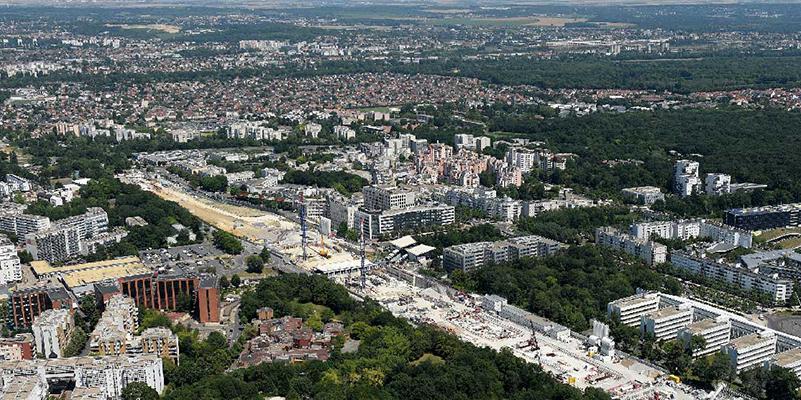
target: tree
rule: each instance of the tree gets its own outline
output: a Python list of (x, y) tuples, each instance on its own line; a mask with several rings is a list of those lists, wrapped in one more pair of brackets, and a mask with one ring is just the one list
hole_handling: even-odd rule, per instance
[(84, 295), (80, 300), (80, 311), (84, 318), (83, 322), (85, 331), (89, 332), (93, 331), (95, 326), (100, 318), (100, 313), (97, 307), (97, 302), (94, 296), (88, 295)]
[(765, 387), (765, 393), (768, 400), (791, 400), (798, 399), (798, 392), (801, 387), (801, 380), (789, 369), (777, 367), (772, 367), (768, 374)]
[(220, 230), (215, 230), (213, 234), (213, 242), (216, 247), (225, 253), (234, 255), (239, 254), (243, 251), (243, 247), (241, 243), (238, 238), (231, 234), (227, 232)]
[(158, 400), (159, 396), (158, 392), (143, 382), (132, 382), (123, 388), (121, 395), (122, 400)]
[(234, 274), (231, 278), (230, 282), (233, 287), (238, 287), (241, 285), (241, 281), (240, 277), (236, 274)]
[(271, 253), (269, 249), (266, 247), (265, 247), (260, 251), (259, 255), (265, 264), (269, 262), (271, 257)]
[(23, 250), (19, 252), (18, 251), (18, 255), (22, 264), (27, 264), (33, 261), (33, 257), (27, 250)]
[(226, 289), (231, 286), (230, 285), (229, 279), (225, 276), (222, 276), (219, 282), (220, 288), (225, 289)]
[(262, 258), (258, 255), (254, 255), (248, 256), (246, 260), (247, 272), (257, 274), (262, 274), (264, 266), (264, 262)]

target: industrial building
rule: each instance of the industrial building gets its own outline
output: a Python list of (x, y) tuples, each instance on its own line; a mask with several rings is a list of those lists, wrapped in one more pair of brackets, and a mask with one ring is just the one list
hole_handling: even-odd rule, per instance
[(653, 265), (666, 262), (667, 257), (667, 247), (659, 243), (637, 239), (636, 237), (627, 234), (610, 227), (604, 227), (596, 229), (596, 244), (629, 254), (642, 260), (649, 265)]
[(786, 227), (796, 227), (801, 226), (801, 203), (779, 205), (749, 208), (739, 208), (727, 210), (724, 215), (724, 223), (728, 225), (747, 230), (762, 230)]
[(460, 269), (466, 271), (491, 263), (495, 264), (514, 260), (525, 257), (539, 257), (551, 255), (566, 245), (559, 242), (536, 235), (521, 236), (496, 242), (482, 242), (457, 245), (443, 249), (443, 265), (447, 270)]

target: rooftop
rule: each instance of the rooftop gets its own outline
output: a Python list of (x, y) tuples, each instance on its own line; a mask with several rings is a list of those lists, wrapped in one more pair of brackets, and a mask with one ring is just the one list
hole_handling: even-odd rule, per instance
[(728, 322), (721, 322), (717, 321), (713, 318), (708, 318), (688, 325), (685, 329), (693, 334), (697, 334), (710, 329), (717, 327), (724, 326), (728, 326)]
[(769, 340), (776, 340), (770, 332), (764, 332), (762, 333), (756, 333), (740, 337), (731, 341), (728, 346), (735, 349), (741, 349), (751, 347), (762, 343)]
[(46, 275), (56, 273), (68, 273), (76, 271), (80, 271), (105, 268), (117, 266), (134, 264), (143, 265), (139, 257), (135, 256), (126, 257), (101, 261), (56, 267), (51, 266), (47, 261), (32, 261), (31, 266), (35, 274), (38, 276)]
[(688, 309), (681, 309), (674, 307), (667, 307), (658, 310), (654, 312), (648, 314), (647, 317), (655, 320), (665, 318), (684, 313), (692, 313), (692, 311)]
[(801, 348), (795, 348), (790, 350), (779, 353), (773, 356), (773, 363), (778, 366), (785, 368), (789, 368), (797, 363), (801, 362)]

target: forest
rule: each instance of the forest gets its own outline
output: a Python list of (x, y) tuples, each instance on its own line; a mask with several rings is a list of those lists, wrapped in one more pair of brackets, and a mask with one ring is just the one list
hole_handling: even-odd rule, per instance
[(415, 327), (383, 310), (374, 302), (359, 303), (353, 300), (345, 289), (323, 277), (289, 274), (262, 280), (254, 291), (246, 293), (242, 299), (241, 316), (246, 321), (255, 316), (256, 309), (263, 306), (273, 307), (276, 317), (287, 315), (303, 315), (304, 305), (312, 304), (327, 309), (326, 318), (342, 321), (350, 338), (360, 340), (358, 351), (344, 354), (339, 343), (327, 362), (312, 361), (296, 364), (267, 363), (226, 373), (225, 368), (241, 347), (241, 340), (229, 351), (219, 335), (212, 335), (204, 342), (187, 334), (181, 334), (182, 353), (180, 366), (172, 367), (165, 373), (169, 386), (164, 398), (174, 400), (218, 399), (235, 400), (262, 399), (266, 396), (284, 396), (288, 399), (358, 399), (455, 400), (490, 399), (535, 400), (603, 400), (611, 398), (601, 390), (590, 388), (585, 393), (558, 382), (535, 365), (524, 362), (507, 351), (499, 352), (470, 345), (449, 334), (428, 326)]
[(587, 329), (591, 318), (602, 320), (606, 318), (607, 302), (635, 294), (635, 288), (659, 290), (674, 294), (680, 293), (681, 287), (678, 281), (654, 271), (638, 261), (596, 246), (571, 246), (571, 247), (553, 256), (541, 258), (523, 259), (501, 264), (488, 266), (465, 273), (452, 273), (451, 278), (455, 285), (468, 291), (499, 295), (507, 298), (509, 302), (578, 331)]

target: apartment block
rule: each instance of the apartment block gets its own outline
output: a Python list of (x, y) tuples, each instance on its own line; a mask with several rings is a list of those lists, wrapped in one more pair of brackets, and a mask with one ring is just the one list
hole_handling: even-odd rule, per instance
[(16, 251), (16, 246), (5, 235), (0, 235), (0, 285), (7, 285), (10, 283), (21, 281), (22, 277), (21, 263)]
[(49, 229), (51, 226), (51, 222), (49, 218), (43, 216), (24, 214), (20, 212), (12, 211), (4, 211), (0, 213), (0, 231), (10, 233), (18, 237), (23, 237), (28, 234), (39, 232)]
[(40, 315), (36, 317), (31, 327), (34, 337), (35, 348), (37, 353), (41, 354), (46, 358), (60, 358), (64, 356), (64, 352), (72, 336), (74, 329), (74, 323), (72, 314), (67, 309), (51, 309), (43, 311)]
[(710, 239), (716, 242), (721, 242), (729, 245), (749, 248), (752, 246), (753, 236), (751, 232), (733, 227), (722, 225), (716, 222), (701, 219), (697, 220), (660, 221), (636, 223), (630, 226), (630, 234), (641, 240), (650, 240), (654, 237), (659, 237), (667, 239), (674, 239), (687, 240), (700, 237)]
[(801, 379), (801, 348), (795, 348), (774, 355), (770, 359), (765, 362), (765, 367), (769, 369), (775, 367), (788, 369)]
[(719, 173), (708, 173), (705, 178), (705, 190), (706, 194), (714, 196), (726, 194), (731, 193), (731, 176), (727, 174)]
[(643, 295), (637, 295), (624, 298), (608, 303), (607, 308), (607, 312), (610, 318), (616, 317), (624, 324), (630, 326), (638, 326), (643, 316), (659, 310), (659, 300), (658, 296), (651, 294), (645, 294)]
[(596, 230), (596, 244), (600, 246), (607, 247), (619, 251), (624, 252), (641, 259), (648, 265), (652, 265), (666, 262), (667, 256), (667, 247), (659, 243), (638, 239), (635, 237), (621, 232), (611, 227), (603, 227)]
[(25, 240), (26, 249), (36, 260), (46, 260), (50, 262), (61, 262), (80, 255), (84, 240), (92, 240), (98, 235), (107, 231), (109, 222), (107, 213), (101, 208), (97, 207), (88, 208), (86, 213), (57, 221), (47, 230), (26, 235)]
[(693, 312), (689, 307), (666, 307), (642, 316), (640, 324), (641, 333), (645, 335), (653, 335), (658, 341), (676, 338), (678, 332), (692, 322)]
[(740, 337), (733, 340), (723, 347), (723, 352), (729, 356), (732, 364), (737, 373), (749, 369), (761, 366), (773, 356), (776, 352), (777, 339), (775, 333), (768, 331), (755, 333)]
[(624, 199), (632, 203), (643, 205), (651, 205), (658, 201), (664, 201), (665, 197), (660, 188), (652, 186), (645, 186), (641, 187), (634, 187), (621, 189)]
[(219, 293), (217, 289), (217, 280), (202, 276), (180, 272), (175, 273), (156, 275), (146, 274), (134, 275), (118, 279), (121, 293), (132, 298), (138, 306), (163, 310), (177, 310), (182, 302), (186, 301), (190, 302), (199, 321), (203, 323), (219, 323)]
[(387, 235), (394, 235), (402, 232), (418, 230), (426, 227), (448, 225), (455, 223), (455, 210), (453, 206), (433, 205), (385, 211), (375, 211), (359, 210), (354, 216), (355, 221), (361, 221), (360, 231), (369, 239), (377, 239)]
[(727, 317), (717, 317), (704, 319), (690, 324), (678, 331), (677, 339), (683, 342), (685, 346), (689, 346), (693, 337), (700, 337), (704, 339), (705, 345), (703, 349), (696, 349), (693, 354), (693, 357), (700, 357), (719, 352), (723, 346), (729, 342), (731, 337), (731, 324)]
[(724, 224), (747, 230), (762, 230), (786, 227), (796, 227), (801, 226), (801, 203), (794, 203), (781, 205), (749, 208), (740, 208), (727, 210), (724, 215)]
[(564, 246), (562, 243), (535, 235), (512, 238), (496, 242), (480, 242), (451, 246), (443, 250), (443, 265), (447, 270), (460, 269), (466, 271), (492, 263), (493, 264), (514, 260), (525, 257), (549, 256)]
[(369, 186), (362, 189), (364, 197), (364, 208), (368, 210), (395, 210), (407, 208), (414, 206), (416, 195), (414, 191), (410, 190), (405, 190), (394, 187), (378, 186)]
[(34, 358), (34, 337), (30, 334), (22, 333), (9, 338), (0, 338), (0, 361), (9, 361), (30, 360)]
[(793, 280), (780, 278), (778, 274), (764, 274), (721, 262), (691, 255), (681, 251), (673, 251), (671, 255), (671, 264), (675, 267), (709, 279), (721, 281), (740, 287), (745, 290), (756, 290), (769, 294), (776, 303), (785, 303), (792, 294)]
[(674, 171), (674, 193), (681, 197), (685, 197), (700, 193), (702, 183), (699, 176), (700, 166), (698, 162), (687, 160), (679, 160), (675, 162)]

